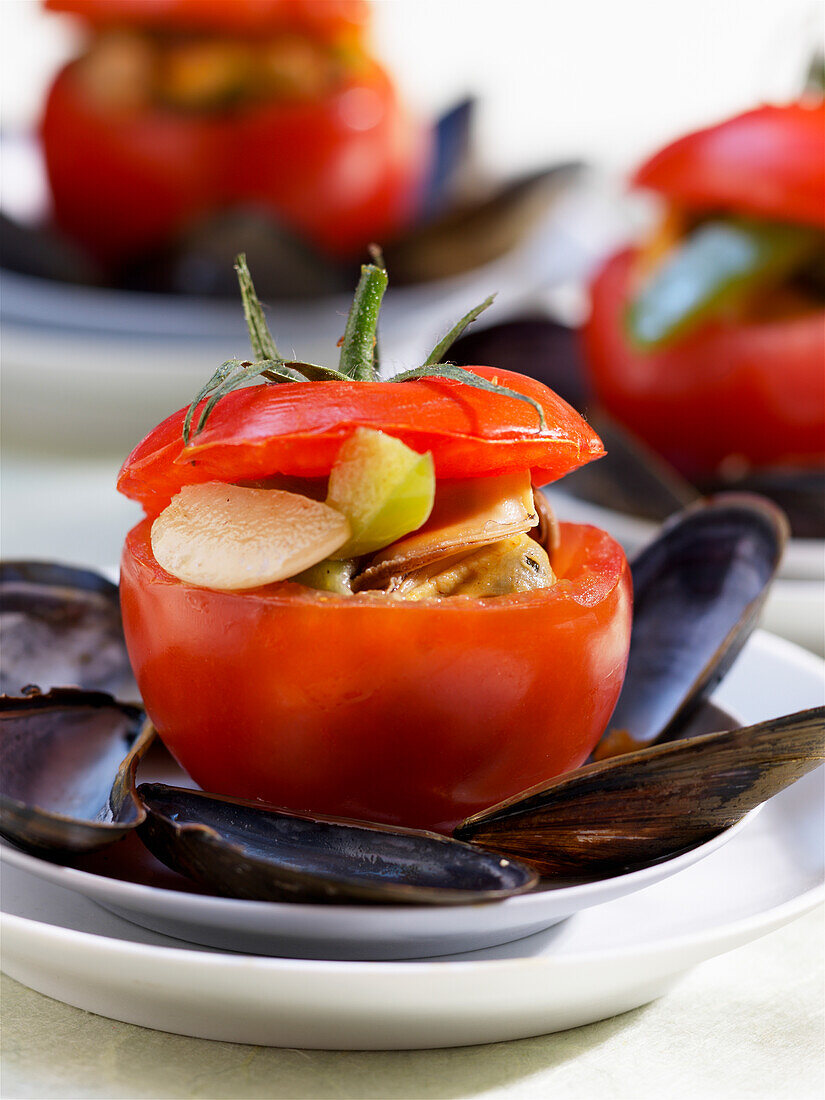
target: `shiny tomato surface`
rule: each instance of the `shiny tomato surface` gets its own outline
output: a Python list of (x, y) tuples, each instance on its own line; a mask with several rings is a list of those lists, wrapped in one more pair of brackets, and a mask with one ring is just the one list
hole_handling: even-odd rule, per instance
[(147, 435), (126, 459), (118, 479), (118, 491), (140, 502), (149, 513), (157, 514), (185, 484), (261, 478), (276, 474), (304, 477), (328, 476), (342, 442), (359, 426), (387, 432), (421, 453), (432, 452), (437, 478), (480, 477), (530, 468), (534, 485), (543, 485), (604, 454), (600, 438), (572, 407), (541, 383), (518, 373), (474, 365), (467, 370), (531, 398), (542, 408), (546, 424), (541, 430), (537, 410), (525, 401), (439, 378), (402, 382), (313, 382), (249, 387), (227, 394), (216, 404), (203, 431), (184, 448), (182, 433), (185, 409), (173, 414)]
[(825, 104), (810, 105), (794, 103), (759, 107), (702, 130), (687, 135), (661, 150), (638, 169), (632, 180), (635, 186), (656, 190), (690, 211), (730, 211), (779, 221), (825, 226)]
[(158, 106), (116, 110), (93, 102), (77, 78), (75, 63), (70, 63), (58, 75), (48, 95), (41, 130), (56, 222), (61, 229), (106, 262), (116, 262), (162, 245), (205, 216), (230, 206), (252, 205), (266, 210), (325, 252), (345, 256), (358, 253), (373, 239), (389, 239), (412, 215), (430, 155), (430, 135), (404, 108), (389, 77), (376, 63), (366, 62), (333, 92), (317, 100), (255, 103), (227, 111), (186, 112)]
[(146, 708), (167, 747), (203, 789), (266, 800), (288, 809), (448, 831), (462, 818), (584, 762), (607, 724), (621, 688), (630, 640), (632, 582), (622, 549), (596, 528), (562, 524), (561, 545), (552, 562), (560, 579), (549, 589), (483, 600), (461, 597), (411, 603), (364, 595), (346, 598), (313, 592), (290, 581), (243, 593), (213, 591), (184, 584), (160, 569), (151, 552), (149, 519), (129, 532), (122, 559), (121, 598), (127, 647)]
[(653, 352), (635, 350), (628, 340), (624, 328), (624, 312), (633, 288), (634, 252), (626, 251), (608, 259), (591, 286), (592, 312), (583, 332), (585, 354), (594, 388), (605, 408), (690, 477), (713, 474), (724, 460), (734, 456), (756, 466), (821, 463), (825, 458), (825, 311), (817, 309), (776, 320), (738, 320), (708, 325), (669, 348)]

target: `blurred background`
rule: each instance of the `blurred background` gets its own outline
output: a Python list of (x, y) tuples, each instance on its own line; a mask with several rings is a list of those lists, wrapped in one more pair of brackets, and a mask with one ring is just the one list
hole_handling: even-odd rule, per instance
[[(436, 132), (436, 158), (427, 170), (425, 202), (411, 223), (386, 231), (391, 284), (381, 327), (385, 370), (410, 366), (456, 316), (494, 290), (500, 291), (489, 325), (546, 312), (555, 323), (578, 324), (587, 313), (586, 283), (604, 255), (655, 222), (649, 195), (630, 194), (625, 179), (634, 166), (674, 138), (767, 101), (793, 100), (823, 33), (821, 7), (806, 0), (624, 0), (558, 4), (535, 0), (379, 0), (373, 7), (368, 49), (385, 66), (424, 133)], [(232, 287), (221, 282), (235, 245), (273, 252), (259, 221), (208, 222), (167, 250), (128, 264), (64, 253), (51, 236), (33, 236), (49, 224), (50, 200), (37, 128), (49, 88), (60, 67), (84, 49), (89, 33), (68, 16), (45, 12), (38, 0), (4, 0), (0, 5), (0, 150), (2, 154), (3, 274), (3, 417), (2, 550), (4, 557), (51, 557), (103, 567), (115, 565), (123, 535), (139, 510), (114, 492), (114, 478), (125, 455), (162, 416), (188, 401), (221, 359), (244, 352), (242, 323)], [(286, 258), (282, 266), (252, 265), (278, 341), (304, 358), (330, 362), (360, 258), (354, 249), (333, 261), (290, 233), (275, 242)], [(802, 611), (822, 589), (823, 542), (811, 539), (793, 555), (780, 610), (775, 603), (772, 624), (792, 636)], [(650, 535), (652, 519), (619, 512), (605, 520), (603, 499), (592, 514), (633, 548)], [(821, 621), (808, 611), (803, 641), (821, 649)], [(83, 275), (63, 279), (65, 262), (83, 265)], [(560, 503), (578, 517), (583, 504), (573, 496)]]
[[(436, 114), (470, 92), (484, 102), (478, 122), (480, 155), (493, 167), (523, 168), (545, 163), (548, 159), (587, 158), (619, 172), (682, 131), (706, 124), (765, 98), (793, 96), (812, 47), (822, 32), (819, 5), (808, 0), (627, 0), (619, 5), (606, 0), (580, 0), (575, 5), (527, 0), (380, 0), (374, 6), (374, 39), (376, 51), (396, 77), (411, 102), (425, 115)], [(57, 68), (75, 52), (82, 35), (69, 21), (43, 12), (38, 0), (4, 0), (0, 8), (0, 85), (4, 129), (25, 129), (37, 120), (46, 89)]]

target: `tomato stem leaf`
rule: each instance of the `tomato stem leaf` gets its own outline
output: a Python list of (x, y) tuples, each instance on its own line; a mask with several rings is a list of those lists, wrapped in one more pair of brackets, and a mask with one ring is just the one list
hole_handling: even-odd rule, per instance
[(451, 379), (475, 388), (524, 401), (536, 410), (539, 420), (539, 430), (545, 430), (547, 426), (543, 410), (539, 403), (528, 396), (479, 376), (455, 364), (444, 363), (430, 365), (426, 364), (394, 376), (388, 381), (402, 383), (408, 381), (430, 377)]
[(425, 361), (425, 366), (434, 365), (441, 363), (448, 350), (463, 333), (469, 325), (475, 321), (483, 312), (493, 304), (496, 295), (494, 293), (463, 316), (450, 330), (432, 351)]
[(386, 270), (374, 264), (362, 265), (361, 274), (347, 321), (341, 349), (339, 369), (346, 377), (354, 380), (371, 381), (375, 379), (375, 356), (378, 316), (381, 304), (388, 282)]
[(238, 278), (242, 302), (253, 354), (256, 360), (275, 360), (280, 358), (275, 341), (270, 331), (260, 302), (257, 296), (244, 252), (236, 256), (234, 267)]

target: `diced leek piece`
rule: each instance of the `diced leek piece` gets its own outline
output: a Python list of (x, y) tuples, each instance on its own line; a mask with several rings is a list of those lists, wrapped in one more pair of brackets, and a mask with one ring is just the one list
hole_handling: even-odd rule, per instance
[(434, 463), (430, 454), (419, 454), (397, 439), (373, 429), (359, 428), (343, 443), (330, 474), (327, 503), (347, 517), (352, 531), (351, 537), (333, 556), (337, 558), (359, 557), (382, 548), (421, 526), (429, 516), (433, 504), (435, 489)]
[(710, 220), (700, 225), (657, 267), (628, 307), (626, 317), (627, 333), (637, 347), (651, 350), (668, 344), (747, 301), (754, 293), (779, 284), (823, 249), (823, 233), (813, 228), (740, 218)]
[(346, 516), (324, 504), (293, 493), (212, 482), (184, 487), (154, 522), (151, 533), (153, 555), (164, 570), (186, 583), (221, 590), (242, 590), (285, 580), (325, 559), (345, 543), (351, 534)]
[(293, 577), (292, 580), (314, 589), (340, 595), (352, 595), (352, 577), (354, 573), (355, 563), (353, 559), (337, 560), (326, 559)]

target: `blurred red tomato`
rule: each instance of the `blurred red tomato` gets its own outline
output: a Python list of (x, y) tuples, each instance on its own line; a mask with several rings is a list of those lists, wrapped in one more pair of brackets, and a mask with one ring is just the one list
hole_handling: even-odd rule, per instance
[(713, 473), (725, 458), (736, 455), (754, 465), (823, 462), (825, 456), (825, 310), (813, 308), (797, 315), (771, 320), (733, 320), (708, 325), (669, 348), (652, 352), (636, 350), (627, 339), (624, 324), (625, 307), (632, 293), (635, 252), (626, 250), (608, 260), (591, 285), (592, 312), (583, 332), (585, 354), (596, 392), (606, 408), (689, 477)]
[[(362, 2), (303, 0), (236, 0), (218, 3), (194, 0), (51, 0), (50, 8), (82, 15), (93, 25), (130, 31), (136, 26), (159, 32), (155, 39), (136, 38), (95, 82), (89, 82), (87, 59), (70, 63), (59, 73), (48, 95), (42, 123), (42, 136), (57, 225), (105, 262), (116, 263), (164, 244), (205, 216), (229, 206), (245, 205), (264, 209), (323, 251), (341, 257), (359, 254), (372, 240), (388, 239), (412, 218), (429, 159), (431, 135), (404, 107), (389, 76), (358, 45), (368, 9)], [(188, 71), (196, 86), (231, 54), (233, 40), (221, 35), (268, 34), (301, 32), (305, 39), (286, 38), (299, 53), (292, 63), (309, 65), (308, 87), (312, 88), (312, 42), (327, 41), (320, 66), (338, 74), (309, 95), (233, 94), (231, 87), (217, 103), (194, 98), (183, 105), (152, 95), (150, 74), (158, 63), (154, 50), (166, 48), (161, 32), (185, 28), (216, 33), (217, 59), (199, 59)], [(137, 64), (151, 88), (129, 98), (133, 82), (122, 74), (135, 53), (149, 56)], [(257, 55), (253, 52), (234, 63), (255, 88)]]
[(637, 186), (653, 189), (693, 211), (729, 211), (802, 224), (825, 226), (825, 105), (794, 104), (762, 106), (708, 128), (687, 135), (662, 149), (637, 170), (631, 181)]
[(366, 0), (44, 0), (48, 10), (77, 16), (90, 26), (97, 28), (116, 26), (154, 28), (170, 31), (212, 31), (232, 33), (276, 32), (286, 30), (304, 31), (320, 37), (337, 37), (343, 33), (359, 33), (369, 20), (369, 6)]

